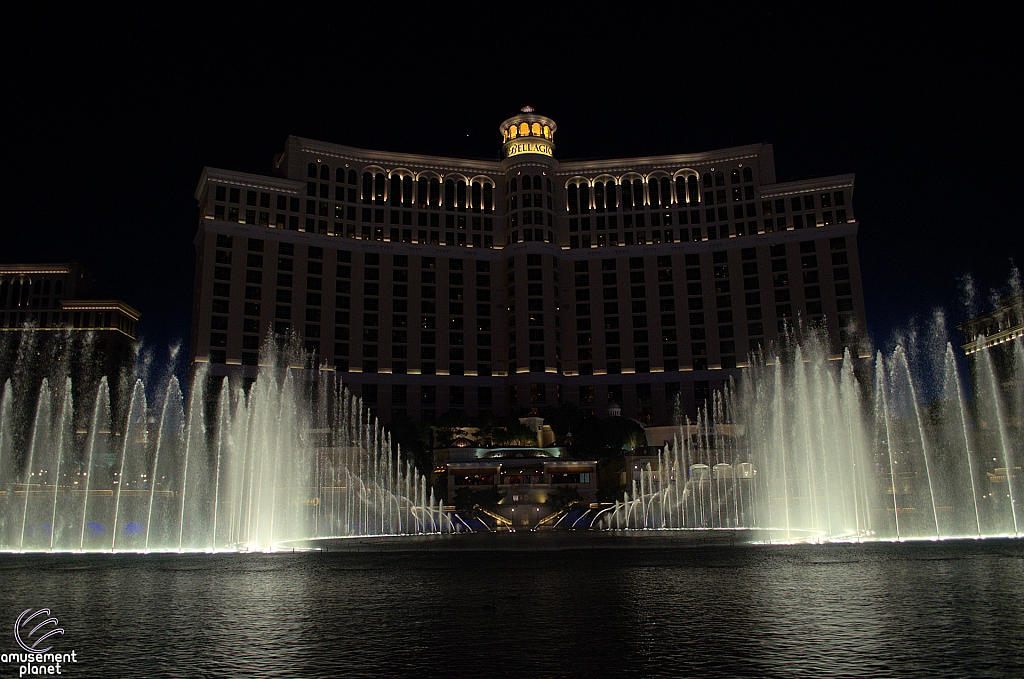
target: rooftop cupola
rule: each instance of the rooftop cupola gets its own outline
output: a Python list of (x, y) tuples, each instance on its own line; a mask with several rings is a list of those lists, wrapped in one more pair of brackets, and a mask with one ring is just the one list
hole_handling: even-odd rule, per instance
[(537, 115), (532, 107), (526, 106), (521, 109), (520, 114), (506, 120), (501, 124), (500, 129), (503, 139), (502, 158), (507, 159), (527, 154), (539, 155), (553, 158), (554, 146), (553, 139), (557, 126), (553, 120), (544, 116)]

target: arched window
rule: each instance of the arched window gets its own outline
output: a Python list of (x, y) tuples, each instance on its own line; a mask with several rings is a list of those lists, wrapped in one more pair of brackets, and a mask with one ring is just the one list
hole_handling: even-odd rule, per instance
[(581, 184), (579, 187), (580, 212), (588, 212), (590, 209), (590, 187), (586, 184)]
[(458, 180), (456, 187), (456, 197), (457, 205), (460, 211), (464, 211), (466, 209), (467, 201), (467, 189), (466, 182), (462, 180)]
[(737, 184), (741, 182), (740, 175), (740, 171), (737, 169), (733, 169), (730, 174), (730, 184)]
[(648, 188), (650, 203), (653, 207), (659, 204), (659, 184), (657, 178), (652, 178), (648, 184)]
[(569, 214), (578, 214), (579, 210), (579, 202), (578, 187), (574, 184), (570, 184), (567, 188), (567, 201)]
[(688, 202), (686, 192), (686, 176), (680, 175), (675, 178), (677, 204), (684, 205)]
[(373, 182), (373, 175), (369, 172), (363, 172), (362, 193), (362, 202), (367, 204), (372, 202)]
[(529, 190), (533, 189), (531, 177), (528, 175), (524, 175), (522, 179), (522, 186), (523, 190)]
[(424, 210), (427, 206), (429, 181), (424, 177), (420, 177), (417, 182), (417, 207)]
[(753, 177), (752, 168), (748, 166), (743, 168), (743, 178), (745, 182), (753, 182)]
[(605, 201), (604, 182), (599, 181), (594, 184), (594, 201), (596, 212), (605, 212)]
[(687, 180), (687, 202), (693, 204), (700, 204), (700, 192), (698, 184), (698, 178), (694, 175), (690, 175)]
[(335, 178), (336, 183), (345, 183), (345, 179), (346, 173), (344, 167), (338, 167), (336, 170), (336, 180)]
[(724, 186), (725, 184), (724, 172), (720, 170), (715, 172), (715, 182), (716, 186)]
[(310, 162), (307, 167), (307, 177), (316, 179), (317, 175), (317, 168), (316, 163)]
[(703, 175), (703, 184), (704, 188), (713, 188), (713, 178), (710, 172)]
[(605, 184), (605, 201), (607, 210), (611, 211), (617, 209), (618, 205), (616, 197), (616, 189), (614, 181), (609, 180)]
[(527, 122), (522, 122), (519, 127), (520, 136), (529, 136), (529, 126)]
[(413, 206), (413, 180), (411, 176), (406, 176), (402, 178), (402, 205), (408, 207)]
[(547, 192), (551, 193), (553, 190), (552, 183), (550, 178), (546, 178), (546, 188)]
[(378, 204), (384, 204), (386, 192), (386, 176), (382, 173), (376, 173), (374, 181), (374, 202)]
[(540, 136), (541, 134), (541, 127), (539, 123), (535, 121), (532, 125), (532, 134), (535, 136)]
[(518, 134), (516, 126), (512, 125), (508, 130), (509, 138), (512, 139), (517, 138)]
[(330, 168), (327, 164), (322, 164), (320, 170), (320, 179), (324, 181), (330, 181)]
[(489, 183), (485, 183), (483, 186), (483, 207), (485, 213), (491, 213), (493, 210), (493, 186)]
[(642, 209), (644, 204), (644, 199), (643, 180), (639, 178), (633, 180), (633, 196), (634, 206), (639, 209)]
[(544, 124), (543, 129), (543, 135), (546, 139), (550, 139), (550, 127)]
[(471, 206), (473, 211), (477, 212), (481, 211), (482, 193), (482, 187), (480, 181), (474, 181), (471, 186)]
[(444, 205), (446, 210), (455, 210), (455, 184), (454, 180), (449, 179), (445, 181), (445, 186)]
[(632, 183), (628, 180), (626, 180), (621, 183), (621, 194), (622, 204), (625, 209), (631, 209), (632, 205)]
[(440, 204), (440, 180), (436, 177), (432, 177), (430, 180), (429, 205), (436, 210)]
[(518, 191), (517, 184), (517, 180), (518, 179), (514, 178), (511, 180), (510, 187), (510, 192), (516, 192)]
[(389, 195), (389, 203), (393, 206), (398, 206), (401, 195), (401, 177), (393, 174), (390, 180)]
[(660, 180), (660, 201), (661, 207), (666, 208), (670, 207), (671, 203), (671, 183), (669, 177), (662, 177)]
[(348, 183), (354, 186), (357, 184), (357, 174), (354, 169), (350, 169), (348, 173)]

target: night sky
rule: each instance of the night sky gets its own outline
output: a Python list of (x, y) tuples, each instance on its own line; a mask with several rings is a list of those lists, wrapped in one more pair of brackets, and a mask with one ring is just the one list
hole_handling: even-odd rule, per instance
[(149, 345), (161, 348), (189, 336), (197, 213), (193, 195), (203, 165), (267, 174), (289, 133), (367, 149), (497, 159), (501, 143), (497, 125), (527, 103), (558, 122), (556, 156), (562, 160), (696, 152), (760, 142), (774, 143), (778, 180), (856, 172), (854, 208), (861, 225), (859, 237), (869, 331), (881, 347), (912, 316), (926, 317), (941, 304), (959, 321), (960, 277), (972, 275), (984, 299), (992, 288), (1007, 285), (1013, 261), (1024, 264), (1021, 203), (1019, 106), (1010, 101), (1024, 80), (1019, 38), (1012, 17), (922, 8), (920, 14), (861, 13), (851, 5), (809, 15), (737, 4), (717, 11), (688, 3), (689, 12), (642, 13), (628, 2), (603, 16), (581, 3), (567, 16), (541, 15), (547, 4), (505, 3), (505, 14), (462, 9), (391, 13), (389, 4), (374, 2), (372, 14), (360, 15), (345, 2), (264, 15), (255, 4), (215, 13), (208, 9), (143, 20), (93, 9), (76, 16), (56, 13), (8, 21), (3, 33), (3, 100), (7, 135), (0, 263), (79, 261), (95, 275), (97, 294), (123, 299), (143, 312), (139, 331)]

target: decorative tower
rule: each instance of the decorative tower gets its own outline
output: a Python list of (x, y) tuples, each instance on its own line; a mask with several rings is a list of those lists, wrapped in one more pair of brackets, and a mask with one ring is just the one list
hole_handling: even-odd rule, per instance
[(501, 166), (506, 184), (506, 259), (510, 284), (508, 290), (509, 330), (508, 369), (510, 380), (510, 409), (538, 412), (538, 403), (559, 402), (562, 371), (559, 316), (562, 312), (558, 291), (558, 274), (561, 245), (557, 242), (555, 225), (557, 188), (554, 183), (554, 174), (559, 165), (554, 155), (554, 135), (557, 126), (553, 120), (535, 113), (532, 107), (521, 108), (520, 114), (504, 121), (500, 127), (503, 138)]
[(553, 139), (557, 126), (553, 120), (535, 113), (533, 107), (525, 106), (521, 109), (520, 114), (504, 121), (500, 127), (503, 138), (502, 159), (506, 161), (511, 160), (522, 160), (529, 156), (532, 161), (534, 156), (546, 157), (553, 160), (555, 147)]

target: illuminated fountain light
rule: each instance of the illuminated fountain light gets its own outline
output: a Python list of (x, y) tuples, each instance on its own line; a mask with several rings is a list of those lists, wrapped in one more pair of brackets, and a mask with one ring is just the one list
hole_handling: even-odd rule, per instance
[(0, 551), (171, 551), (270, 550), (280, 543), (324, 538), (452, 532), (452, 522), (422, 475), (403, 459), (363, 404), (340, 384), (333, 371), (305, 366), (294, 353), (281, 361), (272, 342), (264, 347), (264, 364), (247, 393), (224, 378), (211, 387), (205, 364), (195, 371), (192, 390), (185, 394), (172, 374), (156, 392), (151, 405), (143, 381), (129, 382), (123, 395), (124, 416), (116, 417), (107, 378), (101, 378), (86, 403), (74, 404), (70, 378), (25, 386), (6, 379), (0, 398)]
[[(969, 404), (951, 344), (930, 361), (939, 396), (926, 404), (921, 396), (923, 377), (912, 372), (907, 347), (897, 345), (888, 357), (878, 353), (872, 370), (859, 375), (848, 351), (841, 362), (828, 360), (827, 342), (810, 332), (807, 337), (775, 353), (754, 358), (738, 384), (715, 396), (709, 410), (700, 410), (696, 421), (682, 423), (676, 436), (640, 474), (622, 500), (601, 514), (596, 526), (608, 529), (706, 529), (747, 531), (773, 541), (855, 541), (869, 539), (933, 539), (1020, 536), (1024, 517), (1020, 509), (1020, 461), (1015, 459), (1023, 414), (1020, 395), (1002, 390), (991, 357), (984, 351), (975, 357), (975, 402)], [(1024, 373), (1024, 342), (1017, 340), (1012, 348), (1009, 370), (1019, 379)]]

